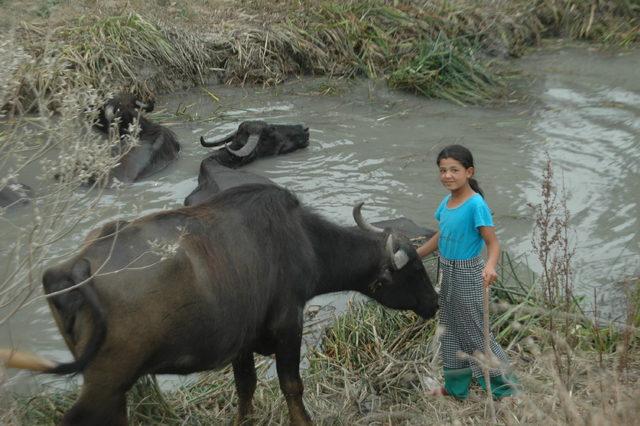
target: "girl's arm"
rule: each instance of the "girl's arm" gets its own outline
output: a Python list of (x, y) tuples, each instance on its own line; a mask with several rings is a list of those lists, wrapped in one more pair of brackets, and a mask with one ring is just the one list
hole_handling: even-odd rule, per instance
[(439, 230), (432, 237), (421, 246), (417, 250), (418, 255), (422, 258), (428, 255), (438, 249)]
[(488, 257), (482, 274), (484, 283), (485, 286), (489, 286), (496, 280), (497, 276), (495, 268), (498, 261), (500, 250), (500, 246), (495, 232), (495, 228), (491, 226), (479, 226), (480, 233), (487, 247)]

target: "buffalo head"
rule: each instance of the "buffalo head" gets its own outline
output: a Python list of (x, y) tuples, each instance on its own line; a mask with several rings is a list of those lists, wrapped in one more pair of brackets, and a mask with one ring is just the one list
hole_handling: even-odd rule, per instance
[(121, 93), (108, 100), (100, 109), (98, 113), (98, 117), (94, 127), (97, 130), (107, 135), (111, 126), (116, 120), (120, 121), (118, 125), (120, 134), (127, 134), (129, 125), (139, 116), (140, 111), (149, 112), (153, 111), (154, 107), (154, 101), (144, 102), (134, 95), (129, 93)]
[(415, 248), (407, 238), (374, 226), (366, 222), (361, 215), (362, 202), (353, 207), (353, 216), (359, 228), (381, 235), (385, 240), (386, 261), (381, 265), (381, 269), (376, 281), (370, 284), (364, 293), (385, 306), (396, 309), (409, 309), (426, 319), (433, 317), (438, 309), (438, 296)]
[(201, 144), (206, 147), (224, 146), (212, 156), (222, 165), (234, 168), (242, 166), (258, 158), (284, 154), (307, 147), (309, 143), (309, 129), (301, 125), (269, 124), (263, 121), (246, 121), (241, 123), (236, 131), (221, 139), (209, 142), (201, 137)]
[[(143, 102), (132, 94), (125, 93), (117, 95), (110, 99), (99, 109), (97, 121), (94, 125), (95, 130), (108, 135), (115, 130), (120, 138), (118, 143), (112, 150), (112, 155), (121, 157), (118, 165), (112, 169), (110, 175), (122, 182), (133, 182), (151, 175), (163, 169), (177, 159), (180, 146), (176, 136), (169, 128), (153, 122), (140, 113), (144, 112), (151, 112), (154, 108), (154, 101)], [(137, 143), (131, 143), (125, 136), (131, 134), (130, 125), (137, 122), (138, 128)], [(117, 129), (111, 127), (117, 122)]]

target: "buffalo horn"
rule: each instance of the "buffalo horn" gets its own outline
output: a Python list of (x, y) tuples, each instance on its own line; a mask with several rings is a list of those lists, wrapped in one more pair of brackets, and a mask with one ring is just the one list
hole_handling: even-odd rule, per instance
[(385, 232), (383, 229), (372, 225), (365, 221), (361, 213), (361, 209), (365, 202), (359, 202), (354, 206), (353, 211), (353, 216), (356, 223), (360, 228), (364, 230), (379, 233)]
[(408, 255), (401, 249), (394, 253), (393, 247), (394, 243), (392, 234), (389, 235), (386, 242), (386, 246), (387, 252), (391, 259), (392, 264), (395, 270), (399, 270), (403, 267), (408, 263), (409, 259)]
[(249, 155), (254, 151), (257, 146), (260, 136), (252, 134), (253, 135), (249, 135), (248, 139), (244, 146), (237, 150), (233, 150), (227, 146), (226, 148), (229, 153), (237, 157), (245, 157)]
[(200, 139), (201, 145), (205, 147), (214, 147), (226, 144), (234, 139), (236, 132), (234, 132), (217, 141), (207, 142), (201, 135)]
[(104, 114), (107, 121), (107, 123), (108, 121), (110, 124), (114, 117), (114, 108), (112, 105), (108, 105), (105, 109)]
[(146, 111), (149, 106), (150, 105), (146, 103), (139, 100), (136, 100), (135, 103), (137, 107)]

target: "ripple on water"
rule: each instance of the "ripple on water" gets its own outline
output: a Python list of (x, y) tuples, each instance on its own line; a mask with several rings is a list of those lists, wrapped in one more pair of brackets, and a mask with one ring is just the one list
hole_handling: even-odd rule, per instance
[[(533, 175), (544, 160), (544, 151), (548, 152), (558, 172), (557, 178), (564, 182), (567, 192), (567, 204), (572, 216), (571, 224), (575, 231), (577, 276), (583, 291), (589, 294), (592, 288), (608, 284), (627, 273), (637, 273), (639, 268), (638, 206), (640, 175), (640, 136), (638, 131), (640, 119), (640, 96), (637, 85), (629, 89), (608, 84), (606, 77), (594, 87), (583, 82), (579, 75), (559, 76), (545, 80), (546, 87), (539, 97), (545, 107), (536, 115), (529, 138), (532, 153), (537, 160), (529, 166)], [(577, 63), (582, 58), (578, 54)]]

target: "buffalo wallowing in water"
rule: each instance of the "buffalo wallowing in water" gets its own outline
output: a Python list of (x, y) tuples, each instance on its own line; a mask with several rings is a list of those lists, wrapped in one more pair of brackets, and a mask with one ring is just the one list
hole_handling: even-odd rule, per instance
[(187, 206), (201, 204), (222, 191), (230, 188), (253, 183), (276, 184), (269, 179), (255, 173), (243, 170), (233, 169), (223, 166), (213, 158), (209, 157), (201, 162), (198, 178), (198, 186), (184, 199), (184, 205)]
[[(97, 121), (93, 127), (107, 136), (117, 122), (116, 128), (121, 141), (114, 155), (123, 155), (118, 165), (112, 169), (110, 175), (122, 182), (134, 182), (140, 179), (145, 178), (163, 169), (177, 159), (180, 148), (176, 135), (169, 129), (151, 121), (141, 114), (141, 111), (149, 112), (153, 110), (153, 103), (143, 103), (132, 94), (119, 94), (106, 102), (99, 112)], [(138, 138), (138, 145), (128, 146), (127, 137), (131, 132), (130, 125), (136, 121), (139, 127)]]
[(218, 140), (210, 142), (201, 137), (201, 144), (206, 147), (214, 147), (221, 146), (223, 147), (207, 158), (213, 160), (226, 167), (235, 168), (243, 166), (257, 159), (277, 155), (285, 154), (309, 146), (309, 129), (301, 125), (277, 124), (269, 124), (263, 121), (246, 121), (241, 123), (236, 131), (229, 135)]

